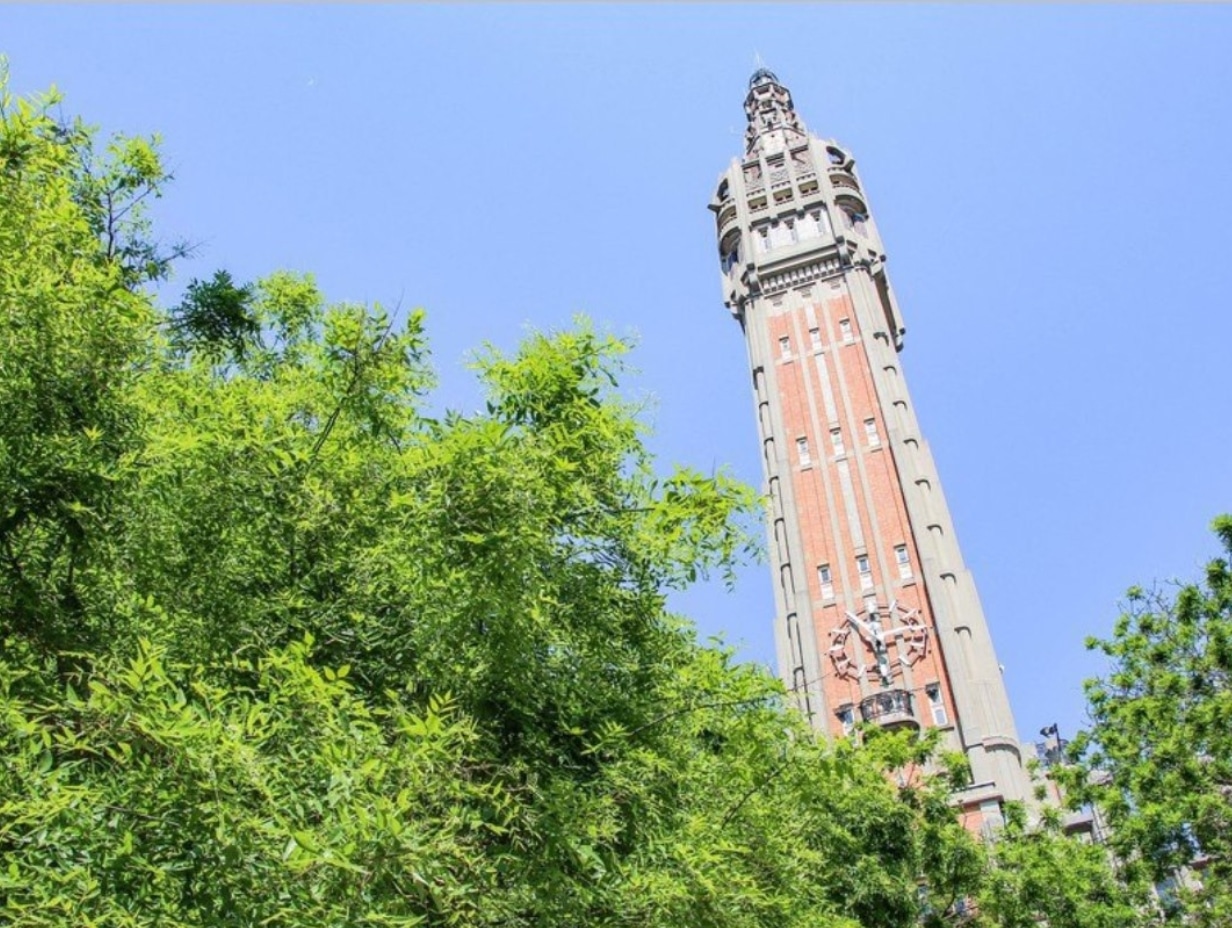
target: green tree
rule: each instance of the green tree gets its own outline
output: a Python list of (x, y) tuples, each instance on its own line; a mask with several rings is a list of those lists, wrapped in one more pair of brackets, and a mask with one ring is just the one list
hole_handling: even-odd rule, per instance
[(1042, 924), (1054, 928), (1126, 928), (1153, 923), (1153, 910), (1140, 881), (1116, 866), (1107, 847), (1063, 833), (1059, 809), (1047, 808), (1039, 821), (1030, 826), (1021, 808), (1010, 808), (1005, 828), (987, 849), (987, 867), (975, 896), (977, 925), (993, 928), (1035, 928)]
[(1092, 726), (1070, 745), (1075, 765), (1067, 774), (1067, 787), (1075, 802), (1097, 802), (1109, 820), (1112, 845), (1127, 866), (1143, 866), (1158, 881), (1177, 876), (1200, 877), (1167, 901), (1174, 914), (1199, 924), (1224, 925), (1232, 922), (1232, 573), (1232, 518), (1223, 515), (1212, 525), (1225, 551), (1209, 563), (1202, 582), (1179, 585), (1173, 591), (1130, 589), (1127, 606), (1109, 640), (1090, 639), (1087, 645), (1109, 658), (1109, 673), (1086, 684)]
[(41, 659), (64, 660), (66, 652), (94, 646), (109, 634), (113, 621), (91, 601), (98, 591), (86, 565), (111, 544), (107, 527), (113, 524), (120, 472), (138, 442), (140, 411), (129, 390), (153, 356), (148, 336), (156, 314), (137, 288), (165, 272), (167, 256), (150, 239), (141, 204), (158, 193), (167, 178), (148, 139), (118, 139), (96, 156), (91, 129), (78, 122), (63, 124), (48, 114), (59, 98), (15, 99), (8, 94), (0, 61), (0, 365), (0, 594), (6, 606), (6, 622)]

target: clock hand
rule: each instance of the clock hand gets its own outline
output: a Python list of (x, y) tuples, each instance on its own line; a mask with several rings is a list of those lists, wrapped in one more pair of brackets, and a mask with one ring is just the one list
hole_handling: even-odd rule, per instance
[(881, 637), (878, 630), (863, 621), (851, 612), (846, 612), (846, 619), (859, 630), (866, 639), (870, 639), (874, 642), (881, 642)]

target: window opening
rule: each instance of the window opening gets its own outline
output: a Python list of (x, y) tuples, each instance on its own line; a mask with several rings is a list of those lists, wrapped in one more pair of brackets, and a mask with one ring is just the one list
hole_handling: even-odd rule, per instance
[(912, 577), (912, 570), (909, 553), (906, 545), (899, 545), (894, 548), (895, 556), (901, 578), (906, 579)]
[(857, 555), (856, 562), (857, 569), (860, 579), (861, 588), (865, 590), (872, 589), (873, 585), (870, 562), (867, 555)]
[(831, 568), (829, 564), (823, 564), (818, 566), (817, 570), (820, 587), (821, 595), (823, 599), (834, 599), (834, 593)]
[(871, 418), (864, 421), (864, 426), (868, 445), (871, 447), (876, 447), (880, 445), (880, 438), (875, 418)]
[(796, 444), (800, 467), (806, 466), (811, 464), (811, 459), (808, 441), (806, 437), (801, 437), (796, 439)]
[(948, 724), (948, 720), (939, 684), (934, 683), (926, 685), (925, 690), (929, 703), (934, 724), (941, 726)]
[(854, 712), (851, 706), (845, 706), (836, 711), (836, 715), (842, 726), (844, 735), (850, 735), (854, 728)]

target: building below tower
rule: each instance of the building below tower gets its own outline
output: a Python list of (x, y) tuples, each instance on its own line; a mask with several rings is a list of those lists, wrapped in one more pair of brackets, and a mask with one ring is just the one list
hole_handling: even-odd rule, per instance
[(744, 104), (748, 122), (744, 152), (721, 177), (710, 206), (716, 216), (723, 295), (746, 340), (768, 499), (769, 553), (775, 576), (777, 660), (780, 674), (813, 726), (840, 737), (862, 722), (887, 728), (941, 728), (946, 747), (966, 753), (974, 784), (958, 796), (972, 826), (994, 827), (1001, 819), (1002, 801), (1029, 799), (1029, 786), (1006, 690), (972, 576), (964, 564), (933, 460), (919, 428), (900, 362), (905, 330), (885, 268), (885, 253), (854, 159), (842, 145), (807, 133), (786, 87), (764, 68), (753, 75)]

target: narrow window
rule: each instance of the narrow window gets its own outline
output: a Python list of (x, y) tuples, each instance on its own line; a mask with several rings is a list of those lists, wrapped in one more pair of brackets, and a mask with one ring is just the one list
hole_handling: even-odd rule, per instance
[(799, 463), (801, 467), (811, 465), (811, 459), (808, 441), (806, 437), (801, 437), (796, 440)]
[(840, 331), (843, 342), (848, 344), (853, 342), (854, 338), (851, 324), (849, 319), (841, 319), (839, 322)]
[(812, 348), (817, 349), (821, 347), (821, 340), (819, 328), (811, 328), (809, 331), (811, 344)]
[(790, 240), (792, 243), (799, 241), (798, 231), (795, 222), (789, 219), (786, 223)]
[(875, 418), (871, 418), (864, 420), (864, 425), (867, 441), (869, 447), (878, 447), (881, 442)]
[(822, 236), (829, 234), (828, 214), (824, 211), (818, 210), (811, 213), (817, 228), (817, 233)]
[(873, 585), (870, 562), (867, 555), (857, 555), (856, 562), (857, 569), (860, 579), (861, 588), (866, 590), (871, 589)]
[(942, 726), (948, 724), (948, 719), (939, 684), (933, 683), (926, 685), (925, 690), (929, 703), (933, 720), (935, 725)]
[(845, 448), (843, 440), (842, 433), (840, 428), (830, 429), (830, 434), (834, 455), (841, 455), (845, 453)]
[(787, 335), (779, 338), (780, 357), (785, 358), (790, 358), (791, 352), (790, 338)]
[(818, 566), (817, 571), (820, 588), (821, 596), (823, 600), (829, 600), (834, 598), (834, 590), (832, 580), (832, 572), (829, 564), (823, 564)]
[(758, 232), (758, 246), (760, 251), (764, 253), (770, 250), (770, 241), (768, 228), (762, 227)]
[(817, 237), (818, 231), (814, 213), (805, 213), (800, 218), (798, 224), (798, 230), (800, 239), (809, 239)]
[(846, 706), (837, 710), (836, 715), (842, 726), (844, 735), (850, 735), (854, 728), (854, 713), (852, 707)]
[(901, 578), (906, 579), (912, 577), (912, 570), (910, 558), (906, 545), (899, 545), (894, 548), (895, 556)]

